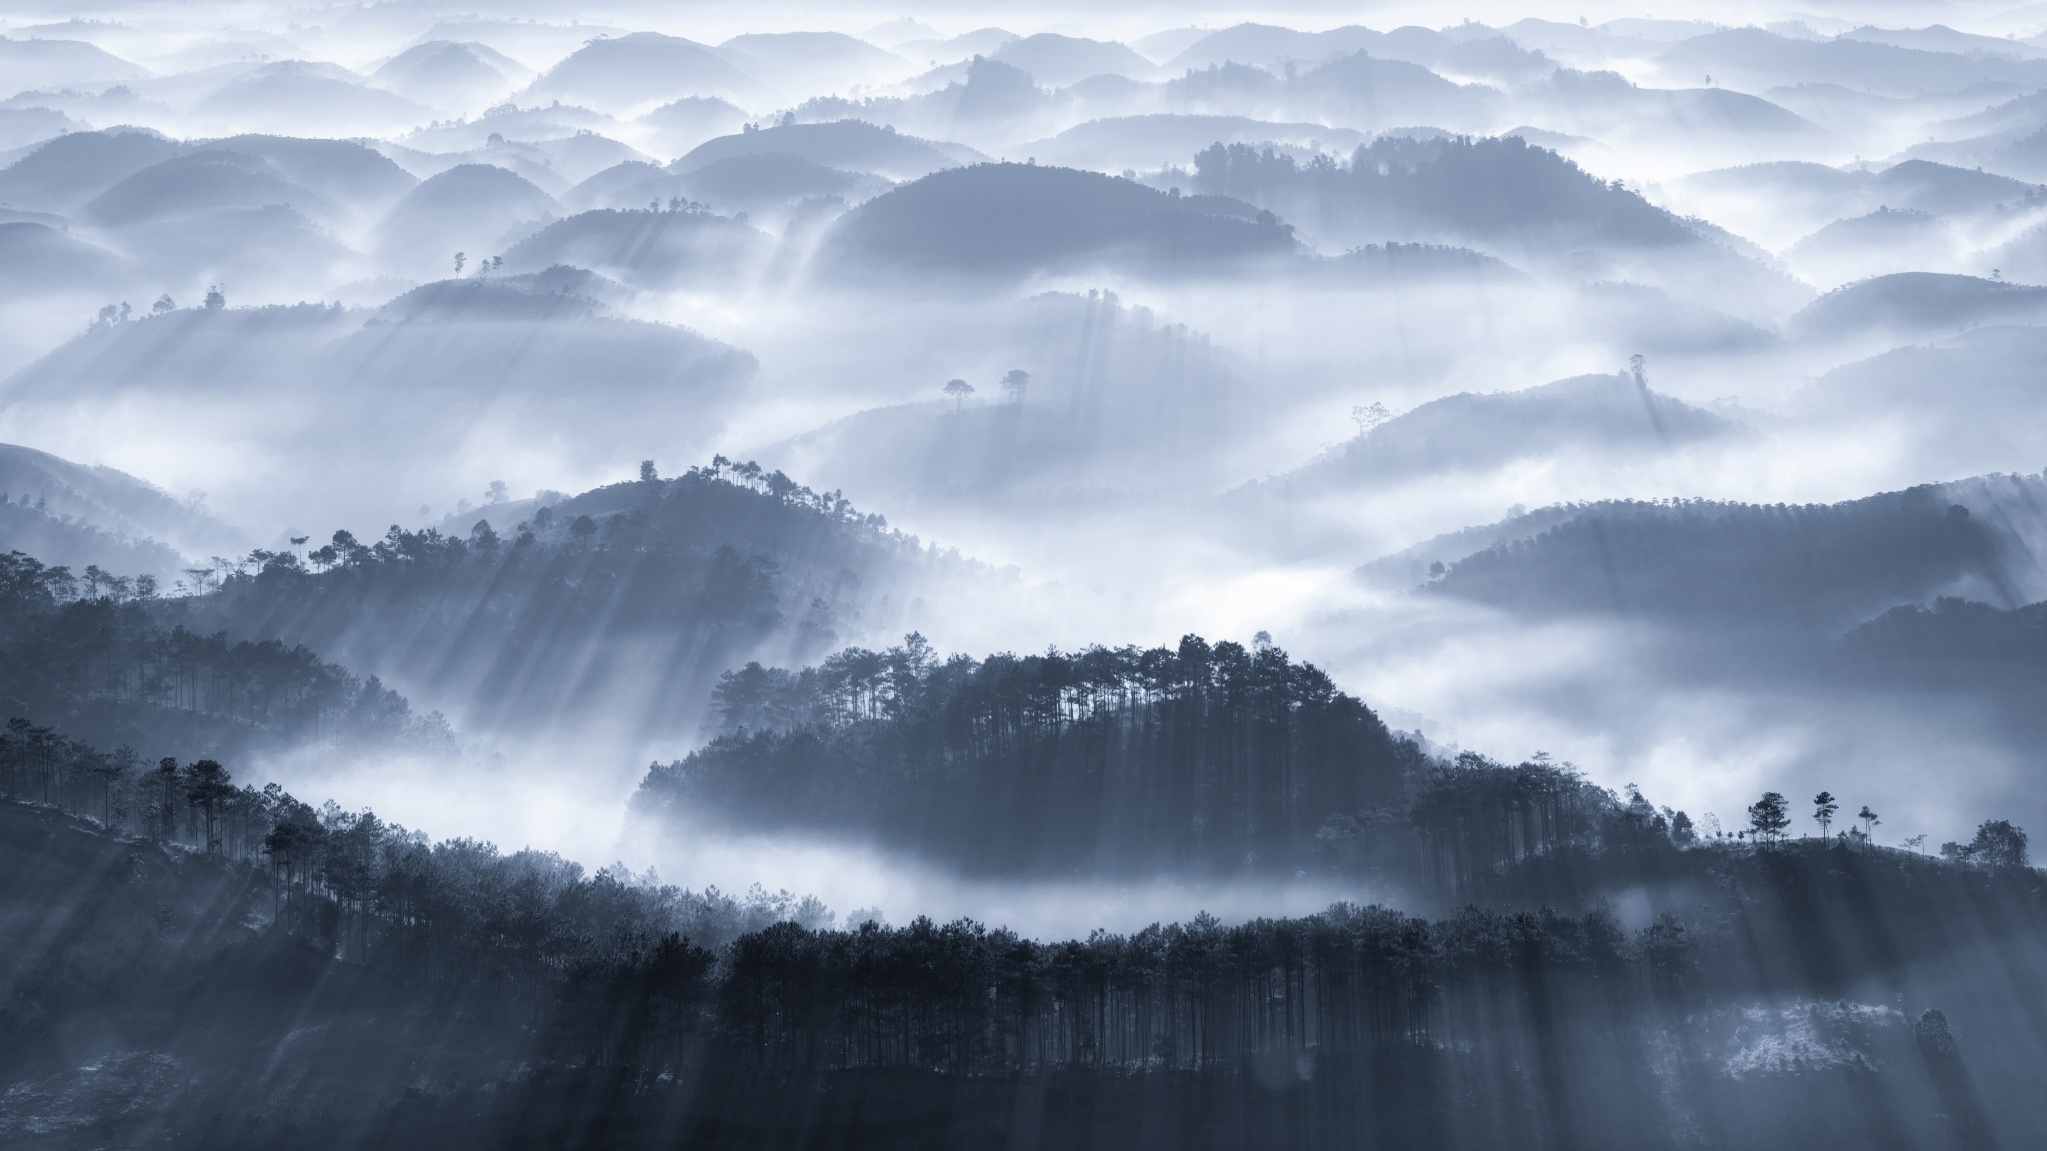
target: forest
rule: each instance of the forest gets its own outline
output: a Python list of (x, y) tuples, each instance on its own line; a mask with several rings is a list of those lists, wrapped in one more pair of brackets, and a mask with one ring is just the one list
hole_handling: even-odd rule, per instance
[(1022, 872), (1227, 871), (1238, 867), (1289, 872), (1315, 859), (1326, 824), (1398, 802), (1426, 766), (1422, 753), (1312, 665), (1296, 663), (1263, 636), (1252, 647), (1185, 636), (1176, 648), (1121, 648), (939, 660), (922, 636), (884, 652), (848, 649), (799, 672), (749, 665), (721, 676), (714, 691), (723, 733), (684, 760), (651, 768), (636, 802), (647, 812), (711, 810), (742, 820), (867, 836), (979, 870)]
[[(1226, 924), (1210, 916), (1070, 940), (1037, 940), (975, 921), (842, 922), (812, 898), (688, 891), (617, 867), (592, 872), (552, 854), (428, 836), (328, 802), (318, 810), (277, 788), (240, 788), (217, 760), (134, 765), (19, 719), (0, 738), (8, 798), (1, 811), (0, 925), (48, 940), (11, 979), (0, 1068), (17, 1077), (62, 1068), (65, 1048), (90, 1031), (169, 1063), (114, 1056), (90, 1069), (134, 1096), (97, 1126), (99, 1137), (198, 1146), (413, 1146), (484, 1130), (512, 1145), (788, 1144), (919, 1130), (918, 1145), (970, 1146), (1027, 1117), (1067, 1140), (1220, 1147), (1285, 1132), (1304, 1145), (1544, 1146), (1809, 1146), (1813, 1138), (1990, 1147), (1993, 1124), (2038, 1122), (2039, 1101), (1990, 1021), (2001, 1011), (2037, 1013), (2046, 916), (2022, 831), (1995, 819), (1937, 856), (1872, 844), (1868, 808), (1840, 834), (1794, 838), (1785, 797), (1766, 793), (1740, 835), (1699, 833), (1686, 816), (1599, 791), (1564, 766), (1461, 760), (1416, 776), (1397, 816), (1367, 831), (1434, 860), (1452, 899), (1438, 916), (1342, 902), (1317, 915)], [(1577, 901), (1516, 906), (1514, 875), (1563, 869), (1578, 883)], [(1658, 892), (1641, 911), (1586, 896), (1598, 884)], [(1895, 988), (1897, 1007), (1846, 1003), (1871, 987)], [(1822, 793), (1813, 818), (1832, 820), (1839, 805)]]

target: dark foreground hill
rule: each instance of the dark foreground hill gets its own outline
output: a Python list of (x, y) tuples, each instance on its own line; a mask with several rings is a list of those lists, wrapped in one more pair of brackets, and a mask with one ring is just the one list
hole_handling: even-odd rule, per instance
[[(2032, 1145), (2047, 1129), (2035, 1078), (2047, 973), (2047, 912), (2019, 830), (1993, 820), (1940, 861), (1847, 838), (1751, 846), (1701, 840), (1636, 796), (1624, 805), (1545, 765), (1438, 764), (1382, 838), (1416, 846), (1468, 904), (1440, 918), (1342, 902), (1319, 915), (1227, 925), (1210, 917), (1069, 941), (1038, 941), (969, 921), (833, 927), (824, 908), (762, 893), (738, 902), (467, 841), (432, 842), (363, 814), (234, 787), (217, 764), (161, 765), (118, 792), (146, 815), (107, 810), (97, 778), (23, 760), (9, 732), (10, 789), (49, 779), (48, 804), (0, 803), (0, 1139), (17, 1148), (1041, 1147), (1226, 1148), (1945, 1148)], [(1595, 895), (1620, 886), (1648, 894), (1649, 913), (1625, 924)], [(1549, 876), (1547, 907), (1517, 909), (1515, 877)]]

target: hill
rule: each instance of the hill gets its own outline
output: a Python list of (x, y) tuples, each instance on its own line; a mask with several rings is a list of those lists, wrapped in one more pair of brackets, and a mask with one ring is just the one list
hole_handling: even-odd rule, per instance
[(473, 262), (505, 252), (514, 243), (544, 225), (557, 207), (555, 200), (530, 182), (505, 168), (484, 164), (461, 164), (424, 180), (398, 200), (377, 227), (375, 243), (384, 260), (394, 268), (417, 275), (429, 275), (451, 266), (455, 252), (465, 252)]
[(824, 275), (846, 281), (880, 273), (908, 280), (924, 276), (1000, 282), (1042, 272), (1073, 271), (1104, 265), (1152, 275), (1211, 274), (1297, 252), (1291, 233), (1270, 215), (1224, 197), (1175, 197), (1123, 179), (1077, 170), (1004, 163), (979, 165), (937, 173), (879, 196), (846, 215), (835, 227), (820, 258)]
[(958, 145), (942, 144), (905, 135), (891, 129), (855, 120), (841, 120), (825, 123), (794, 123), (722, 136), (702, 143), (671, 164), (671, 170), (684, 173), (744, 155), (783, 154), (837, 169), (875, 173), (893, 179), (913, 179), (982, 157)]
[(743, 106), (753, 106), (767, 95), (761, 84), (712, 48), (687, 39), (650, 32), (635, 32), (625, 35), (592, 39), (535, 80), (522, 95), (540, 102), (555, 100), (621, 113), (693, 96), (725, 99)]
[(732, 290), (756, 271), (769, 246), (768, 238), (741, 222), (699, 209), (671, 209), (597, 209), (556, 221), (505, 250), (506, 266), (516, 272), (534, 272), (565, 264), (592, 270), (634, 287), (664, 289), (683, 287)]
[[(0, 493), (15, 498), (18, 507), (33, 504), (37, 510), (124, 538), (148, 539), (165, 544), (196, 560), (215, 553), (235, 553), (248, 542), (237, 529), (213, 517), (196, 500), (180, 499), (147, 482), (107, 466), (82, 466), (29, 447), (0, 444)], [(22, 550), (54, 564), (69, 564), (81, 571), (83, 565), (23, 546)]]
[(2047, 288), (1960, 275), (1912, 272), (1874, 277), (1838, 288), (1798, 312), (1791, 321), (1792, 329), (1812, 336), (1833, 337), (1879, 329), (1902, 337), (1924, 333), (1948, 333), (1960, 328), (1991, 324), (2036, 321), (2047, 314)]
[(0, 202), (11, 207), (67, 214), (124, 178), (179, 154), (180, 145), (156, 133), (138, 129), (72, 133), (47, 141), (0, 172)]
[(722, 671), (754, 658), (810, 658), (834, 644), (837, 629), (894, 627), (912, 600), (953, 565), (826, 492), (822, 495), (754, 466), (729, 466), (721, 461), (678, 478), (617, 484), (520, 512), (518, 520), (488, 505), (470, 514), (471, 530), (459, 536), (394, 528), (372, 544), (341, 531), (306, 558), (271, 555), (190, 608), (196, 618), (231, 635), (300, 642), (406, 688), (408, 693), (458, 717), (463, 729), (521, 736), (572, 731), (611, 742), (681, 738), (701, 722), (710, 686)]

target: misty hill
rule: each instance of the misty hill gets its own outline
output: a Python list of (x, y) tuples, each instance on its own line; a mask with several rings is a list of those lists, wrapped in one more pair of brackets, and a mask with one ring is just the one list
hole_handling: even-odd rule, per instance
[(866, 410), (792, 438), (763, 452), (780, 466), (828, 476), (869, 498), (900, 508), (947, 506), (990, 509), (1020, 521), (1060, 516), (1083, 504), (1171, 501), (1216, 488), (1222, 454), (1261, 415), (1232, 358), (1181, 325), (1159, 325), (1147, 309), (1128, 307), (1110, 293), (1046, 293), (1027, 302), (1006, 325), (980, 338), (989, 355), (1029, 364), (1030, 377), (1021, 393), (1006, 391), (996, 378), (976, 378), (974, 397), (946, 397), (934, 387), (929, 400)]
[(1274, 496), (1304, 496), (1376, 483), (1395, 484), (1456, 472), (1491, 470), (1520, 459), (1588, 454), (1609, 455), (1667, 452), (1701, 444), (1725, 442), (1749, 434), (1743, 426), (1650, 389), (1626, 373), (1579, 376), (1515, 392), (1484, 394), (1464, 393), (1431, 401), (1366, 431), (1318, 460), (1257, 487)]
[(466, 252), (473, 262), (502, 252), (523, 236), (511, 234), (516, 225), (538, 229), (558, 206), (553, 198), (513, 172), (493, 165), (463, 164), (426, 179), (405, 194), (378, 225), (376, 241), (386, 260), (415, 274), (450, 267), (455, 252)]
[(0, 205), (68, 214), (100, 192), (143, 169), (172, 158), (180, 152), (180, 145), (155, 133), (138, 129), (119, 129), (100, 132), (72, 133), (46, 142), (0, 172)]
[[(2047, 327), (1990, 324), (1925, 345), (1900, 347), (1830, 371), (1792, 395), (1792, 412), (1841, 433), (1849, 428), (1887, 426), (1897, 438), (1896, 449), (1921, 474), (1964, 474), (1977, 467), (2031, 473), (2042, 465), (2035, 431), (2047, 417), (2047, 400), (2038, 387), (2037, 363), (2047, 352)], [(1962, 298), (1981, 295), (1996, 305), (2007, 298), (1980, 285), (1963, 285)], [(2029, 293), (2015, 297), (2020, 303), (2035, 298)]]
[(755, 466), (728, 467), (721, 458), (712, 469), (692, 469), (681, 478), (615, 484), (539, 508), (516, 522), (489, 507), (476, 510), (466, 536), (392, 528), (381, 541), (363, 543), (344, 531), (306, 557), (270, 556), (193, 607), (208, 624), (234, 635), (303, 643), (406, 687), (409, 694), (458, 715), (465, 730), (533, 733), (606, 728), (629, 739), (681, 737), (699, 722), (716, 675), (751, 658), (811, 659), (835, 643), (838, 628), (891, 626), (930, 579), (958, 566), (856, 511), (833, 493), (818, 494)]
[(1367, 142), (1365, 135), (1354, 130), (1311, 123), (1282, 123), (1245, 117), (1159, 113), (1098, 119), (1069, 128), (1054, 137), (1019, 146), (1041, 162), (1106, 171), (1159, 169), (1184, 163), (1188, 157), (1217, 142), (1291, 146), (1313, 150), (1350, 151)]
[(422, 491), (460, 491), (487, 463), (464, 462), (447, 428), (473, 425), (567, 460), (628, 452), (641, 458), (702, 443), (720, 427), (756, 370), (751, 356), (683, 328), (621, 318), (591, 299), (563, 294), (570, 283), (543, 275), (523, 283), (473, 276), (421, 287), (374, 313), (321, 305), (179, 310), (87, 332), (18, 372), (9, 382), (9, 402), (37, 408), (150, 413), (129, 427), (124, 450), (146, 450), (189, 461), (190, 436), (261, 435), (273, 448), (239, 461), (262, 481), (237, 484), (240, 513), (272, 522), (358, 514), (363, 506), (410, 506)]
[(205, 122), (240, 131), (290, 134), (385, 135), (416, 127), (433, 118), (428, 108), (391, 92), (369, 86), (362, 78), (335, 65), (290, 60), (259, 66), (238, 76), (194, 105), (193, 111)]
[(1890, 272), (1902, 267), (1912, 267), (1941, 258), (1948, 228), (1932, 214), (1910, 209), (1882, 208), (1864, 216), (1832, 222), (1784, 251), (1782, 255), (1787, 264), (1820, 285), (1855, 279), (1873, 272)]
[(766, 95), (763, 86), (712, 48), (686, 39), (653, 32), (633, 32), (624, 36), (594, 38), (538, 78), (525, 90), (524, 97), (540, 100), (553, 99), (619, 113), (688, 96), (716, 97), (749, 107)]
[(755, 212), (784, 207), (809, 198), (831, 196), (856, 204), (891, 188), (889, 181), (864, 173), (843, 171), (784, 153), (761, 153), (729, 157), (673, 178), (685, 195), (721, 210)]
[(416, 179), (380, 152), (353, 140), (308, 139), (282, 136), (242, 135), (204, 142), (201, 147), (259, 157), (290, 180), (357, 211), (372, 212), (383, 209), (418, 183)]
[(562, 264), (590, 269), (637, 288), (736, 288), (766, 254), (768, 238), (743, 223), (702, 210), (608, 209), (596, 209), (556, 221), (505, 250), (506, 266), (517, 272), (531, 272)]
[(54, 292), (81, 292), (113, 287), (121, 282), (126, 263), (117, 255), (41, 222), (0, 220), (0, 295), (14, 299), (31, 298)]
[(1787, 108), (1758, 96), (1717, 87), (1643, 88), (1614, 72), (1585, 72), (1562, 68), (1519, 93), (1547, 129), (1599, 137), (1605, 141), (1672, 147), (1681, 143), (1772, 152), (1789, 145), (1823, 143), (1828, 133)]
[(1866, 673), (1928, 689), (1989, 688), (2020, 696), (2029, 710), (2036, 704), (2040, 684), (2047, 679), (2047, 602), (2008, 609), (1955, 597), (1939, 597), (1929, 604), (1908, 604), (1893, 609), (1852, 629), (1842, 640), (1847, 655)]
[(840, 120), (827, 123), (788, 124), (719, 137), (699, 145), (670, 165), (672, 171), (684, 173), (733, 157), (771, 153), (785, 154), (833, 168), (876, 173), (894, 179), (912, 179), (981, 157), (962, 146), (924, 140), (858, 120)]
[(843, 32), (800, 32), (752, 33), (735, 36), (719, 45), (720, 52), (740, 63), (748, 74), (792, 95), (809, 95), (843, 88), (850, 84), (896, 81), (912, 69), (909, 61)]
[(89, 125), (73, 119), (58, 109), (34, 106), (0, 106), (0, 152), (25, 148), (62, 134), (89, 130)]
[(285, 179), (277, 169), (260, 158), (228, 151), (203, 150), (184, 154), (127, 177), (81, 207), (79, 214), (86, 221), (107, 226), (122, 226), (184, 216), (210, 210), (294, 204), (313, 215), (332, 216), (338, 207), (329, 200)]
[(1333, 58), (1367, 52), (1373, 56), (1419, 64), (1438, 70), (1508, 82), (1526, 82), (1555, 67), (1539, 52), (1525, 50), (1500, 33), (1480, 25), (1466, 25), (1442, 31), (1410, 26), (1383, 33), (1356, 24), (1313, 33), (1269, 25), (1245, 23), (1203, 35), (1176, 55), (1167, 67), (1175, 72), (1234, 63), (1277, 69), (1286, 65), (1311, 66)]
[(1661, 502), (1609, 501), (1574, 508), (1576, 514), (1527, 538), (1510, 539), (1459, 559), (1426, 586), (1428, 594), (1464, 599), (1534, 616), (1607, 614), (1730, 633), (1753, 629), (1784, 643), (1799, 634), (1830, 638), (1890, 607), (1971, 586), (1997, 595), (2030, 560), (1998, 523), (1955, 501), (1963, 492), (1930, 485), (1832, 505), (1767, 506), (1697, 500)]
[[(238, 530), (210, 515), (198, 502), (176, 498), (151, 484), (110, 467), (77, 465), (48, 453), (21, 446), (0, 444), (0, 493), (14, 498), (17, 506), (30, 506), (51, 516), (96, 528), (119, 538), (154, 539), (198, 559), (214, 553), (239, 551), (247, 542)], [(19, 548), (52, 564), (70, 564), (69, 560), (51, 557), (34, 548)], [(80, 571), (84, 564), (71, 564)]]
[(1796, 83), (1830, 83), (1881, 95), (1910, 96), (1953, 91), (1988, 82), (2011, 82), (2033, 87), (2047, 81), (2047, 62), (1924, 50), (1850, 38), (1809, 40), (1787, 37), (1753, 27), (1715, 31), (1682, 41), (1656, 59), (1664, 75), (1689, 81), (1701, 75), (1712, 75), (1721, 83), (1752, 91)]
[(1297, 118), (1327, 117), (1353, 127), (1383, 129), (1420, 123), (1465, 128), (1485, 126), (1493, 117), (1500, 93), (1484, 85), (1459, 85), (1419, 65), (1360, 52), (1305, 71), (1286, 87)]
[(1027, 72), (1041, 87), (1062, 87), (1086, 78), (1107, 74), (1143, 80), (1150, 78), (1157, 69), (1152, 63), (1125, 45), (1051, 33), (1040, 33), (1007, 41), (991, 54), (993, 59)]
[(8, 493), (0, 492), (0, 553), (18, 553), (35, 557), (48, 564), (80, 573), (92, 568), (123, 577), (148, 576), (168, 587), (188, 561), (176, 551), (154, 540), (122, 537), (85, 521), (36, 506), (25, 493), (17, 503)]
[(935, 275), (955, 280), (1008, 281), (1039, 272), (1076, 271), (1092, 266), (1111, 266), (1147, 274), (1216, 274), (1257, 261), (1289, 256), (1298, 250), (1289, 229), (1239, 201), (1220, 196), (1175, 197), (1120, 178), (1069, 169), (1003, 163), (942, 171), (877, 197), (846, 215), (835, 227), (820, 258), (826, 275), (849, 281), (877, 272), (903, 277)]
[(1911, 272), (1876, 277), (1835, 289), (1800, 311), (1791, 321), (1793, 329), (1817, 336), (1836, 336), (1874, 329), (1905, 335), (1922, 332), (1951, 332), (1958, 328), (2001, 323), (2036, 321), (2047, 315), (2047, 288), (1960, 275)]
[(92, 44), (70, 39), (17, 39), (0, 36), (0, 74), (6, 77), (5, 87), (10, 91), (89, 85), (98, 82), (130, 82), (147, 78), (149, 71)]
[(487, 103), (533, 80), (535, 73), (530, 68), (484, 44), (472, 42), (430, 41), (412, 46), (384, 63), (371, 75), (371, 79), (415, 101), (433, 107), (464, 109)]
[[(1121, 648), (941, 661), (917, 636), (884, 653), (850, 649), (800, 673), (752, 665), (719, 679), (720, 736), (685, 760), (651, 769), (635, 801), (641, 811), (861, 838), (984, 874), (1136, 875), (1191, 870), (1197, 874), (1294, 867), (1313, 855), (1313, 833), (1329, 815), (1395, 803), (1426, 765), (1419, 751), (1311, 665), (1294, 664), (1278, 649), (1184, 638), (1177, 648)], [(1071, 713), (1045, 705), (1069, 696), (1086, 699)]]
[(646, 112), (633, 122), (643, 131), (645, 144), (662, 156), (677, 157), (708, 140), (741, 131), (748, 117), (745, 111), (725, 101), (710, 97), (686, 97)]

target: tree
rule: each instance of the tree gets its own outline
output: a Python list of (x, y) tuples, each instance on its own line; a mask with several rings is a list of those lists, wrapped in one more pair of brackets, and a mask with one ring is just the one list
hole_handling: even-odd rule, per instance
[(642, 482), (649, 483), (658, 482), (659, 478), (654, 460), (648, 459), (640, 462), (639, 477)]
[(1829, 792), (1824, 790), (1814, 797), (1814, 819), (1821, 826), (1823, 840), (1828, 837), (1831, 822), (1840, 805)]
[(172, 757), (163, 757), (151, 777), (151, 786), (155, 800), (148, 812), (150, 829), (159, 840), (168, 840), (173, 833), (177, 808), (178, 780), (178, 761)]
[(2007, 820), (1985, 820), (1979, 827), (1974, 838), (1965, 850), (1967, 860), (1991, 867), (2023, 868), (2028, 865), (2028, 838), (2025, 832)]
[(1861, 808), (1856, 817), (1864, 823), (1864, 835), (1873, 839), (1873, 827), (1880, 825), (1882, 821), (1878, 816), (1866, 803)]
[(973, 386), (963, 379), (955, 378), (946, 383), (943, 388), (944, 394), (956, 398), (956, 413), (963, 407), (964, 398), (973, 394), (975, 390)]
[(159, 296), (151, 308), (152, 314), (160, 315), (175, 310), (177, 306), (174, 300), (167, 292)]
[(458, 251), (454, 256), (453, 264), (454, 268), (454, 272), (457, 277), (461, 274), (466, 263), (466, 252)]
[(226, 300), (222, 286), (216, 285), (209, 287), (203, 301), (204, 309), (210, 311), (222, 310), (226, 304)]
[(1354, 405), (1351, 410), (1351, 418), (1358, 426), (1360, 436), (1391, 419), (1392, 415), (1382, 402), (1376, 401), (1369, 405)]
[(200, 814), (203, 820), (206, 850), (210, 853), (219, 849), (218, 823), (222, 805), (236, 793), (229, 775), (219, 762), (207, 759), (190, 764), (185, 771), (185, 797)]
[(1773, 842), (1780, 838), (1790, 824), (1787, 801), (1781, 793), (1766, 791), (1757, 803), (1749, 806), (1748, 811), (1754, 836), (1762, 841)]
[(1021, 404), (1028, 384), (1031, 378), (1029, 373), (1021, 369), (1012, 369), (1001, 378), (1000, 385), (1012, 398), (1014, 402)]
[(508, 485), (502, 480), (492, 480), (486, 489), (486, 503), (492, 505), (507, 502), (509, 495)]
[(1697, 834), (1693, 822), (1686, 812), (1677, 811), (1669, 819), (1672, 841), (1680, 846), (1689, 846), (1696, 842)]

